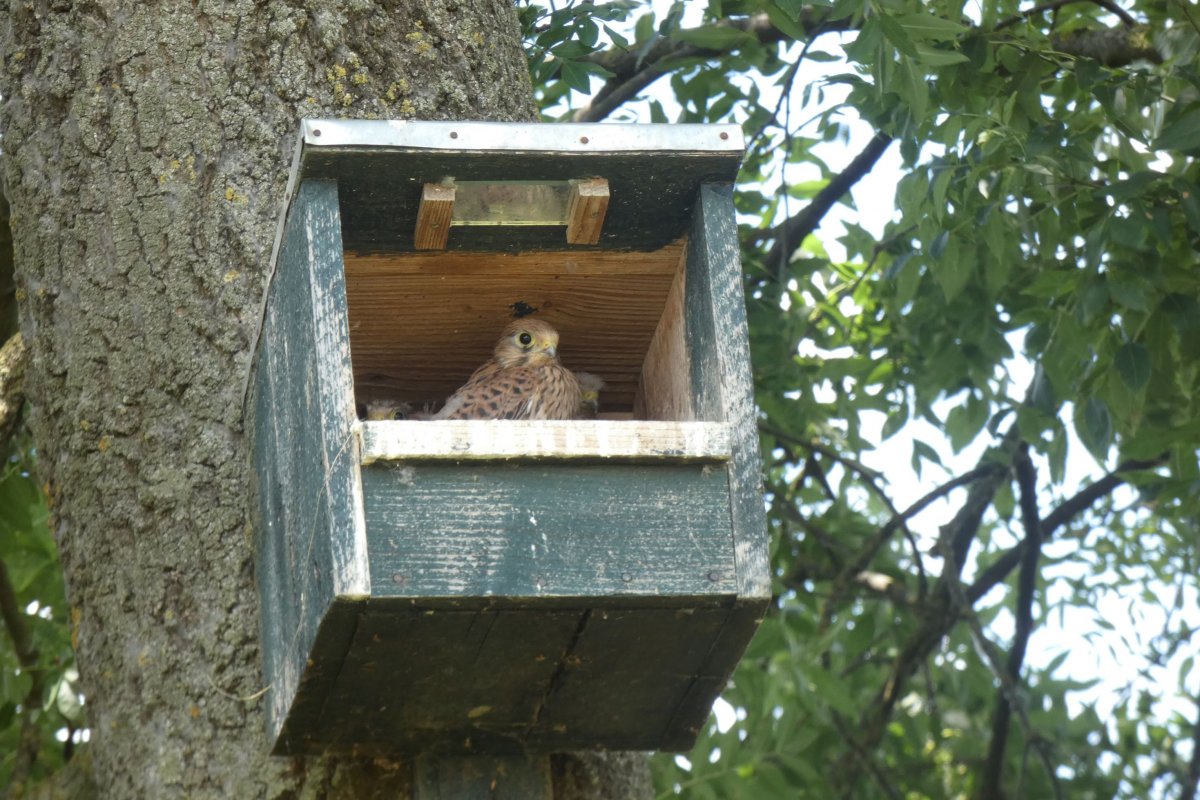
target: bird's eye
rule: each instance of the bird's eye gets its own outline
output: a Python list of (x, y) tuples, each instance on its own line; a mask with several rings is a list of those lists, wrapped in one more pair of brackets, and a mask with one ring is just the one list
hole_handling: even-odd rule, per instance
[(532, 336), (527, 332), (523, 332), (519, 335), (518, 339), (521, 345), (526, 346), (530, 345), (532, 341)]

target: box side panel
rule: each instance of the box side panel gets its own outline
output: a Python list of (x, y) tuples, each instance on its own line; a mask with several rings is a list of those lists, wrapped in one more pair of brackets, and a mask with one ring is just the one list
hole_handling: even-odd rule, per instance
[(354, 431), (357, 423), (351, 355), (339, 192), (337, 184), (326, 181), (304, 181), (298, 196), (309, 198), (302, 240), (312, 272), (312, 355), (315, 370), (318, 417), (297, 421), (303, 424), (319, 424), (322, 451), (321, 470), (323, 480), (320, 490), (326, 495), (331, 514), (331, 554), (333, 561), (333, 589), (337, 596), (366, 598), (370, 593), (360, 473), (359, 439)]
[[(319, 275), (336, 259), (340, 264), (337, 236), (337, 186), (327, 182), (306, 182), (300, 186), (287, 221), (266, 309), (255, 372), (252, 428), (261, 517), (257, 565), (262, 617), (264, 665), (271, 691), (268, 702), (270, 730), (277, 735), (293, 701), (320, 623), (344, 579), (344, 557), (339, 560), (337, 543), (352, 537), (353, 526), (361, 527), (361, 512), (355, 517), (353, 487), (357, 481), (357, 452), (348, 422), (335, 424), (339, 371), (346, 375), (340, 396), (349, 392), (348, 348), (342, 364), (331, 367), (323, 362), (339, 358), (327, 331), (337, 320), (336, 298), (322, 297), (333, 292)], [(345, 326), (343, 295), (341, 319)]]
[(746, 602), (757, 602), (764, 611), (770, 596), (769, 558), (753, 382), (750, 366), (749, 341), (740, 257), (731, 187), (727, 185), (705, 185), (701, 189), (689, 236), (685, 301), (693, 392), (698, 420), (727, 420), (733, 428), (733, 456), (730, 473), (730, 492), (738, 581), (738, 595)]
[(726, 467), (713, 465), (514, 463), (451, 464), (424, 462), (393, 466), (374, 465), (363, 470), (372, 581), (377, 597), (523, 597), (528, 598), (650, 596), (682, 598), (731, 597), (736, 586)]

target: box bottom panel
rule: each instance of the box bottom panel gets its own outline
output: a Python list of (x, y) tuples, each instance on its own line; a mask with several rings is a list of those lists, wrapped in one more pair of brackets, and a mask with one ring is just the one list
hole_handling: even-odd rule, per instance
[(320, 671), (320, 680), (303, 679), (276, 744), (276, 753), (356, 752), (367, 753), (428, 752), (548, 752), (593, 749), (630, 750), (685, 750), (691, 746), (755, 629), (763, 609), (725, 599), (727, 604), (688, 608), (643, 606), (618, 608), (552, 607), (451, 609), (417, 608), (405, 601), (381, 600), (350, 604), (360, 608), (341, 667), (333, 674), (327, 658), (308, 662)]

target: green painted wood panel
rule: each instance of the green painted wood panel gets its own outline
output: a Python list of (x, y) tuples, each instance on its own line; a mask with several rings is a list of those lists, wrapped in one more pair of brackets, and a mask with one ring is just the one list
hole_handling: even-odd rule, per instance
[(687, 345), (690, 357), (694, 407), (699, 420), (724, 420), (731, 423), (733, 452), (729, 485), (735, 538), (739, 596), (746, 602), (756, 602), (764, 613), (770, 597), (769, 558), (753, 380), (750, 365), (749, 340), (732, 187), (725, 185), (706, 185), (701, 188), (689, 237), (685, 286)]
[(305, 181), (298, 189), (285, 224), (280, 249), (268, 293), (255, 367), (250, 428), (260, 507), (257, 570), (261, 601), (264, 668), (271, 691), (268, 697), (268, 721), (272, 734), (278, 732), (295, 695), (323, 619), (335, 596), (368, 587), (363, 547), (356, 556), (353, 543), (362, 539), (361, 490), (358, 483), (357, 451), (350, 431), (354, 421), (337, 189), (330, 181)]
[(377, 597), (506, 597), (732, 596), (735, 586), (733, 543), (725, 468), (708, 465), (571, 464), (522, 463), (452, 464), (424, 462), (390, 468), (376, 464), (363, 470), (372, 583)]
[[(642, 597), (620, 609), (546, 608), (531, 600), (526, 608), (462, 610), (430, 609), (412, 600), (378, 600), (363, 604), (335, 603), (314, 647), (314, 661), (276, 751), (281, 754), (324, 751), (381, 754), (401, 752), (550, 752), (580, 749), (687, 749), (727, 678), (726, 661), (714, 660), (714, 644), (739, 623), (741, 642), (747, 639), (756, 619), (719, 607), (685, 609), (656, 607)], [(335, 657), (340, 647), (346, 658), (338, 664)]]
[(356, 749), (373, 752), (439, 750), (518, 751), (538, 715), (561, 658), (573, 640), (583, 612), (579, 610), (429, 611), (402, 601), (372, 601), (359, 621), (335, 682), (327, 696), (320, 725), (313, 734), (331, 750)]
[[(300, 676), (284, 718), (279, 721), (280, 727), (273, 751), (274, 755), (297, 755), (319, 752), (325, 748), (329, 739), (327, 702), (343, 669), (345, 659), (357, 630), (364, 602), (334, 599), (324, 613), (313, 636), (311, 647), (303, 663), (288, 666), (300, 669)], [(273, 683), (270, 691), (277, 691)]]
[[(728, 620), (728, 608), (663, 609), (650, 607), (591, 611), (567, 655), (547, 701), (540, 726), (530, 736), (532, 747), (589, 749), (594, 742), (619, 743), (623, 749), (659, 749), (696, 680), (704, 674), (712, 644)], [(715, 695), (690, 699), (704, 707), (690, 712), (708, 714)]]

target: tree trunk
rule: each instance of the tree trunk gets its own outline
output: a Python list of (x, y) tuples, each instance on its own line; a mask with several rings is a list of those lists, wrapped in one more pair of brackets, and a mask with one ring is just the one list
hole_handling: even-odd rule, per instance
[[(241, 391), (257, 326), (265, 275), (300, 116), (529, 119), (536, 115), (513, 8), (506, 0), (195, 2), (12, 0), (0, 15), (3, 54), (3, 167), (12, 216), (22, 327), (32, 353), (26, 384), (67, 582), (74, 636), (92, 732), (90, 757), (97, 794), (111, 798), (406, 797), (412, 774), (404, 764), (323, 759), (285, 760), (266, 755), (257, 608)], [(560, 797), (623, 797), (646, 791), (645, 763), (598, 758), (559, 761), (554, 772)]]

